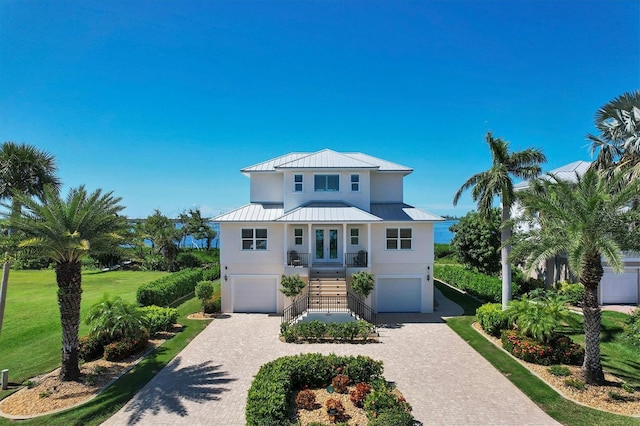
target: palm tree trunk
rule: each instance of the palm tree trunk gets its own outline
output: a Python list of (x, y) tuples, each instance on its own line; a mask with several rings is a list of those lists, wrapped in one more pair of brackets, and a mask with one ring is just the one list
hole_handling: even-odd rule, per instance
[(506, 311), (508, 303), (511, 299), (512, 296), (511, 269), (510, 259), (511, 245), (505, 244), (511, 236), (512, 231), (511, 227), (508, 223), (510, 219), (510, 206), (502, 204), (502, 214), (501, 245), (502, 281), (502, 309)]
[(62, 359), (60, 375), (61, 380), (66, 381), (77, 380), (80, 375), (79, 362), (78, 364), (79, 341), (78, 335), (80, 323), (81, 285), (81, 263), (78, 261), (57, 263), (55, 268), (58, 287), (58, 300), (60, 311), (62, 330)]
[[(5, 308), (8, 284), (9, 273), (11, 264), (8, 260), (4, 263), (3, 268), (2, 281), (0, 285), (0, 334), (2, 329)], [(5, 255), (8, 256), (8, 253)]]
[(601, 312), (598, 301), (598, 289), (599, 283), (603, 275), (603, 270), (600, 255), (597, 253), (588, 256), (583, 267), (581, 282), (585, 288), (585, 292), (583, 302), (585, 345), (585, 355), (582, 369), (585, 375), (585, 381), (590, 384), (599, 385), (604, 382), (604, 376), (601, 363), (600, 354), (600, 342)]

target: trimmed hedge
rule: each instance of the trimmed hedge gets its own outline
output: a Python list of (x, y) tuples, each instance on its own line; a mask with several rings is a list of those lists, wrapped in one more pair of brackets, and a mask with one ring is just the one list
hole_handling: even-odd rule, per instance
[(382, 378), (383, 367), (382, 362), (363, 356), (338, 356), (334, 354), (326, 356), (316, 353), (311, 353), (279, 358), (262, 366), (255, 377), (248, 392), (246, 407), (246, 425), (251, 426), (289, 426), (290, 402), (295, 391), (306, 386), (313, 388), (326, 387), (337, 374), (347, 374), (353, 383), (366, 382), (371, 382)]
[(203, 271), (203, 278), (201, 279), (208, 281), (214, 281), (219, 279), (220, 277), (220, 265), (221, 264), (217, 263), (211, 266)]
[[(502, 283), (499, 277), (490, 276), (468, 270), (461, 266), (448, 264), (434, 264), (434, 274), (435, 278), (488, 302), (501, 302), (502, 296)], [(518, 294), (519, 290), (519, 285), (513, 281), (512, 286), (512, 296)]]
[(117, 361), (122, 360), (130, 356), (143, 350), (147, 346), (149, 338), (149, 334), (143, 331), (137, 336), (133, 337), (129, 337), (110, 343), (104, 347), (104, 359), (110, 361)]
[(358, 338), (367, 339), (374, 329), (374, 325), (362, 320), (343, 323), (326, 323), (316, 320), (308, 322), (299, 322), (294, 324), (284, 323), (281, 324), (281, 334), (285, 341), (289, 343), (301, 340), (306, 341), (336, 340), (343, 341), (352, 341)]
[(160, 331), (167, 331), (171, 329), (173, 325), (178, 321), (179, 313), (177, 309), (173, 308), (168, 308), (152, 305), (138, 308), (142, 315), (144, 323), (147, 327), (150, 334), (154, 334)]
[(193, 292), (198, 282), (202, 280), (203, 272), (201, 269), (188, 269), (174, 273), (143, 285), (138, 288), (136, 296), (139, 304), (143, 306), (148, 306), (152, 305), (161, 306), (167, 306), (179, 299)]
[(476, 310), (476, 319), (484, 331), (489, 334), (496, 337), (500, 337), (501, 333), (501, 330), (509, 328), (509, 322), (507, 317), (499, 303), (489, 303), (481, 306)]

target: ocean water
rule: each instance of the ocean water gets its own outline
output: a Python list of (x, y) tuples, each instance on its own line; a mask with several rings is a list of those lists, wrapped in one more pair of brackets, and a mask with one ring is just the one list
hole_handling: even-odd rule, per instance
[(454, 233), (449, 230), (449, 227), (454, 224), (458, 223), (458, 219), (454, 220), (448, 220), (441, 222), (436, 222), (434, 226), (434, 242), (441, 244), (450, 243), (450, 242), (454, 235)]

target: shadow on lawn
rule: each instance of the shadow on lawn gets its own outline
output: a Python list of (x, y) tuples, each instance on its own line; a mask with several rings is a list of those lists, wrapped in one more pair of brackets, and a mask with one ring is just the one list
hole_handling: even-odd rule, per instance
[(170, 364), (166, 366), (162, 374), (153, 380), (135, 396), (125, 411), (131, 414), (126, 424), (137, 424), (148, 411), (155, 416), (162, 410), (177, 414), (184, 418), (188, 413), (183, 401), (191, 401), (201, 403), (219, 399), (219, 395), (228, 390), (224, 385), (238, 379), (226, 377), (227, 373), (220, 370), (221, 365), (212, 365), (211, 361), (204, 362), (196, 365), (179, 368), (180, 357), (176, 357)]

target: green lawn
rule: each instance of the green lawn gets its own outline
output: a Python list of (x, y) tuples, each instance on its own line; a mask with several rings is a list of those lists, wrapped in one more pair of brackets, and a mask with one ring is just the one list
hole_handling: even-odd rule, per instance
[[(61, 330), (57, 300), (57, 288), (54, 270), (40, 271), (11, 271), (9, 281), (5, 317), (0, 336), (0, 369), (9, 368), (9, 382), (20, 383), (36, 375), (53, 370), (60, 365), (61, 337)], [(103, 294), (117, 295), (130, 302), (134, 302), (137, 288), (142, 284), (167, 274), (163, 272), (114, 271), (105, 273), (99, 272), (91, 272), (83, 273), (81, 318), (84, 318), (89, 308), (101, 298)], [(79, 334), (86, 334), (88, 327), (82, 323)], [(7, 394), (0, 391), (0, 398)]]
[[(436, 281), (436, 286), (446, 297), (459, 304), (465, 311), (464, 316), (456, 317), (447, 319), (447, 324), (463, 339), (530, 398), (534, 402), (557, 421), (565, 425), (640, 425), (640, 419), (606, 413), (576, 404), (563, 398), (544, 382), (532, 374), (528, 370), (490, 342), (470, 326), (475, 319), (475, 309), (481, 305), (474, 299)], [(635, 363), (635, 373), (635, 377), (640, 377), (640, 366), (637, 361), (637, 356), (624, 360), (619, 359), (619, 352), (616, 356), (604, 355), (607, 349), (603, 349), (603, 364), (607, 370), (615, 373), (613, 365), (621, 363), (627, 368)], [(608, 332), (606, 326), (603, 340), (605, 340)], [(603, 319), (603, 325), (608, 320)], [(614, 362), (611, 358), (618, 358)], [(526, 425), (526, 418), (522, 421)], [(610, 338), (615, 341), (614, 336)]]

